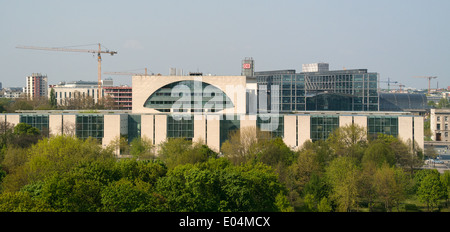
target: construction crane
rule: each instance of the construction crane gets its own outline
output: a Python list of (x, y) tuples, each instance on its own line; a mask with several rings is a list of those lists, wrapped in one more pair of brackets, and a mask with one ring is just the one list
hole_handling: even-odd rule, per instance
[(389, 77), (387, 81), (381, 81), (379, 82), (388, 83), (388, 93), (390, 91), (390, 87), (391, 83), (395, 84), (399, 82), (395, 81), (392, 82), (390, 79)]
[(147, 76), (147, 68), (145, 68), (145, 72), (144, 74), (140, 73), (123, 72), (104, 72), (103, 74), (113, 75), (117, 75), (132, 76)]
[(116, 51), (112, 51), (106, 50), (104, 51), (100, 48), (102, 47), (100, 43), (98, 43), (98, 50), (80, 49), (65, 47), (46, 47), (26, 46), (18, 46), (15, 48), (26, 49), (44, 50), (51, 51), (72, 52), (81, 52), (97, 54), (98, 68), (98, 88), (97, 92), (99, 101), (101, 98), (101, 60), (102, 62), (101, 54), (109, 54), (112, 56), (117, 53)]
[(400, 83), (398, 85), (394, 84), (394, 86), (398, 86), (400, 90), (400, 92), (403, 92), (403, 89), (402, 88), (406, 86)]
[(438, 77), (434, 76), (415, 76), (412, 78), (427, 78), (428, 80), (428, 94), (430, 94), (431, 84), (431, 79), (435, 79)]

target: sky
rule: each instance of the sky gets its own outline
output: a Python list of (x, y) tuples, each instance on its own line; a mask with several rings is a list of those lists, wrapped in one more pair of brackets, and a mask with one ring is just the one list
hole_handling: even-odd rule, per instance
[[(95, 55), (89, 53), (45, 51), (15, 48), (19, 46), (66, 47), (85, 49), (97, 49), (95, 44), (101, 43), (104, 49), (118, 51), (117, 55), (102, 54), (102, 72), (128, 72), (143, 73), (145, 68), (156, 74), (168, 75), (170, 68), (182, 69), (184, 73), (195, 72), (216, 75), (241, 75), (241, 61), (246, 57), (253, 57), (256, 71), (294, 69), (300, 72), (302, 64), (322, 62), (329, 63), (331, 70), (352, 69), (367, 69), (380, 74), (381, 87), (387, 88), (387, 80), (396, 81), (409, 87), (423, 89), (428, 88), (428, 80), (412, 76), (438, 76), (432, 82), (432, 88), (450, 86), (450, 1), (446, 0), (257, 0), (154, 0), (101, 1), (97, 0), (0, 0), (0, 80), (4, 87), (25, 87), (25, 77), (34, 73), (47, 74), (49, 84), (56, 84), (62, 81), (97, 81), (97, 60)], [(112, 77), (115, 84), (131, 84), (131, 77), (101, 74), (103, 78)]]

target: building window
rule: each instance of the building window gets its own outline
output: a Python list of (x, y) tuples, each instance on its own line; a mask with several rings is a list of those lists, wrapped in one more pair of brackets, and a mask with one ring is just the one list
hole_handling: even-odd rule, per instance
[(320, 140), (326, 140), (332, 132), (334, 130), (339, 127), (339, 117), (337, 116), (311, 116), (310, 120), (310, 124), (311, 140), (314, 142)]
[(440, 116), (437, 116), (437, 121), (440, 121)]
[(282, 116), (269, 116), (265, 117), (261, 115), (257, 117), (257, 128), (264, 132), (265, 131), (269, 133), (271, 138), (274, 138), (279, 137), (284, 138), (284, 117)]
[(128, 141), (130, 142), (134, 139), (140, 137), (141, 137), (141, 115), (128, 115)]
[(370, 116), (369, 118), (368, 116), (368, 133), (372, 138), (376, 138), (379, 133), (389, 135), (396, 137), (398, 136), (398, 119), (399, 118), (395, 117)]
[(49, 136), (49, 116), (47, 115), (21, 115), (20, 118), (20, 123), (25, 123), (31, 126), (36, 128), (40, 131), (42, 135), (47, 136)]
[(233, 108), (234, 105), (229, 97), (220, 89), (212, 85), (199, 81), (188, 80), (184, 81), (180, 81), (171, 83), (162, 87), (156, 91), (148, 98), (144, 104), (144, 107), (154, 109), (160, 111), (164, 109), (173, 109), (174, 112), (190, 112), (192, 108), (195, 112), (210, 111), (218, 112), (227, 108)]
[(448, 116), (445, 116), (444, 119), (447, 123), (448, 120)]
[(194, 136), (194, 122), (193, 117), (192, 115), (188, 116), (184, 115), (186, 116), (174, 117), (169, 115), (167, 118), (167, 137), (170, 138), (185, 138), (189, 140), (192, 140)]
[(230, 133), (232, 132), (240, 129), (240, 122), (239, 117), (238, 115), (234, 115), (233, 118), (230, 118), (230, 115), (225, 116), (224, 114), (224, 118), (221, 120), (220, 121), (220, 147), (226, 140), (230, 139)]
[(86, 139), (90, 137), (95, 138), (100, 142), (103, 137), (104, 133), (104, 116), (102, 115), (77, 115), (76, 118), (76, 136), (82, 139)]
[(440, 128), (440, 124), (438, 122), (437, 126), (437, 130), (438, 130), (442, 129)]

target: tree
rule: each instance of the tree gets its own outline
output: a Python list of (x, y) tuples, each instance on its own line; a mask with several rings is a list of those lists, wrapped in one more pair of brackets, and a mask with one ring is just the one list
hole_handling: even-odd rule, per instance
[(394, 167), (390, 167), (388, 163), (384, 163), (375, 173), (374, 178), (374, 183), (377, 194), (378, 197), (384, 202), (385, 208), (388, 212), (392, 211), (392, 207), (396, 204), (398, 205), (399, 202), (405, 198), (406, 180), (405, 176), (401, 170)]
[(52, 109), (56, 109), (57, 107), (57, 103), (56, 94), (54, 88), (51, 88), (50, 95), (49, 104)]
[(433, 171), (428, 173), (421, 181), (417, 193), (417, 195), (420, 201), (426, 203), (427, 205), (427, 210), (432, 211), (434, 207), (438, 206), (439, 202), (439, 200), (445, 196), (445, 192), (446, 190), (440, 180), (440, 175), (438, 171), (434, 169), (433, 170)]
[(156, 158), (154, 147), (151, 140), (145, 137), (137, 137), (130, 142), (130, 155), (136, 158), (143, 159), (147, 159), (152, 160)]
[(367, 132), (365, 128), (352, 123), (351, 125), (340, 127), (334, 130), (327, 140), (330, 146), (334, 151), (337, 156), (349, 156), (355, 158), (358, 160), (362, 159), (363, 152), (367, 145)]
[(245, 127), (238, 130), (235, 130), (230, 133), (227, 140), (222, 144), (221, 150), (224, 156), (235, 164), (241, 164), (256, 159), (256, 154), (262, 151), (261, 146), (257, 146), (259, 141), (270, 140), (271, 138), (269, 133), (262, 131), (258, 128), (254, 127)]
[(162, 210), (162, 198), (157, 194), (152, 191), (152, 187), (148, 183), (141, 181), (135, 184), (131, 181), (127, 179), (122, 179), (118, 181), (113, 182), (106, 187), (102, 189), (101, 194), (102, 211), (111, 212), (157, 212)]
[(44, 138), (27, 150), (27, 161), (22, 165), (14, 169), (14, 171), (5, 177), (2, 184), (5, 191), (16, 191), (25, 185), (29, 184), (36, 181), (42, 180), (57, 173), (62, 173), (70, 171), (78, 164), (84, 162), (91, 162), (100, 159), (114, 159), (112, 150), (104, 149), (98, 144), (96, 140), (91, 138), (84, 140), (74, 137), (61, 135), (49, 138)]
[(0, 194), (0, 212), (49, 212), (53, 210), (50, 207), (41, 201), (37, 199), (33, 199), (31, 195), (27, 192), (13, 192), (7, 193)]
[(386, 163), (391, 166), (395, 165), (396, 161), (395, 159), (395, 155), (392, 149), (389, 145), (385, 143), (381, 140), (376, 140), (371, 142), (365, 151), (362, 159), (362, 163), (372, 162), (378, 167), (379, 167), (385, 163)]
[(167, 201), (167, 210), (179, 212), (239, 212), (278, 211), (280, 204), (280, 192), (286, 192), (282, 185), (278, 181), (276, 175), (270, 167), (261, 163), (238, 166), (232, 165), (231, 162), (224, 158), (210, 159), (206, 162), (201, 163), (181, 165), (176, 167), (168, 172), (167, 176), (160, 179), (157, 186), (158, 191)]
[(358, 203), (358, 185), (360, 178), (360, 171), (356, 164), (355, 158), (350, 157), (346, 156), (335, 158), (326, 169), (326, 176), (328, 181), (331, 188), (331, 191), (330, 195), (331, 199), (335, 201), (337, 205), (337, 210), (343, 212), (350, 211), (357, 207)]
[(450, 196), (450, 173), (449, 171), (445, 171), (443, 175), (441, 175), (441, 181), (443, 185), (445, 194), (444, 193), (444, 197), (446, 201), (446, 205), (448, 206), (448, 200)]
[(169, 169), (171, 169), (179, 165), (189, 163), (194, 164), (198, 162), (202, 162), (206, 161), (210, 158), (214, 158), (218, 155), (207, 146), (199, 142), (194, 143), (184, 138), (170, 138), (161, 144), (158, 152), (159, 158), (166, 164)]
[(36, 128), (31, 126), (31, 125), (24, 123), (18, 123), (14, 128), (14, 133), (18, 135), (39, 135), (40, 133), (39, 129)]

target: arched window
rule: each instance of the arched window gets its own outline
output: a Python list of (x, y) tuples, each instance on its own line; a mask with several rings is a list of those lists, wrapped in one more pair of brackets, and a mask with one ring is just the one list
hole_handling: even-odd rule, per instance
[(191, 80), (185, 80), (171, 83), (162, 87), (156, 91), (148, 98), (144, 104), (144, 107), (154, 109), (163, 112), (218, 112), (227, 108), (233, 108), (234, 106), (229, 97), (220, 89), (214, 86), (204, 82)]

